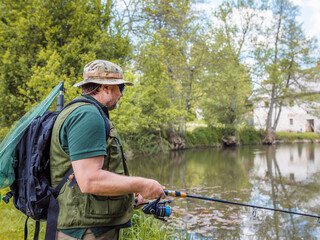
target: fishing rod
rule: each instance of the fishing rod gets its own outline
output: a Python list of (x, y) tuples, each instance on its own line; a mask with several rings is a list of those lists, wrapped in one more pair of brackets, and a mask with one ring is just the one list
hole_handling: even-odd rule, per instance
[[(224, 200), (212, 198), (193, 195), (188, 194), (178, 191), (164, 190), (165, 194), (168, 196), (187, 198), (192, 198), (204, 200), (217, 202), (230, 204), (242, 206), (249, 207), (253, 208), (253, 212), (252, 214), (255, 218), (256, 214), (256, 209), (261, 209), (275, 211), (285, 213), (293, 214), (297, 215), (310, 217), (319, 219), (318, 220), (319, 223), (320, 221), (320, 216), (308, 214), (279, 209), (259, 206), (250, 204), (247, 204), (235, 202)], [(159, 219), (166, 222), (165, 217), (169, 217), (171, 213), (171, 208), (168, 206), (166, 206), (166, 203), (170, 203), (172, 201), (168, 201), (160, 202), (160, 197), (159, 199), (149, 202), (138, 205), (138, 206), (145, 205), (147, 205), (141, 210), (146, 214), (152, 214), (158, 219)], [(137, 207), (136, 202), (135, 203), (135, 207)]]
[(285, 210), (272, 208), (259, 206), (250, 204), (247, 204), (235, 202), (224, 200), (211, 198), (199, 196), (191, 195), (181, 192), (177, 191), (165, 190), (164, 191), (167, 196), (180, 197), (184, 197), (200, 199), (204, 200), (217, 202), (231, 204), (249, 207), (253, 207), (255, 213), (255, 209), (261, 209), (274, 211), (292, 214), (310, 217), (317, 218), (319, 222), (320, 218), (320, 216), (315, 215), (307, 214), (296, 212)]
[(62, 86), (61, 84), (60, 91), (57, 102), (57, 111), (61, 111), (63, 109), (64, 103), (64, 95), (63, 95), (65, 91), (64, 84), (64, 82), (61, 82)]

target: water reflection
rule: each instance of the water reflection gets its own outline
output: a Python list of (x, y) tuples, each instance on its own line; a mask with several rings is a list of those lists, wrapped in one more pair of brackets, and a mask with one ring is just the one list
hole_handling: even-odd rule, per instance
[(316, 148), (314, 144), (304, 145), (300, 144), (295, 147), (291, 145), (281, 146), (276, 146), (278, 147), (271, 146), (261, 153), (257, 152), (254, 162), (254, 172), (256, 176), (261, 177), (265, 177), (269, 174), (286, 178), (292, 181), (299, 181), (297, 182), (305, 181), (309, 177), (316, 173), (320, 172), (320, 158), (315, 158), (315, 156), (320, 156), (319, 148)]
[[(250, 146), (227, 149), (202, 149), (174, 152), (145, 157), (138, 157), (128, 161), (132, 174), (156, 179), (169, 189), (184, 191), (190, 194), (222, 199), (306, 213), (317, 215), (320, 211), (319, 201), (320, 185), (320, 144), (299, 144), (297, 145), (262, 146)], [(176, 199), (171, 205), (173, 213), (169, 223), (182, 230), (187, 229), (194, 239), (303, 239), (320, 239), (320, 229), (316, 219), (262, 210), (257, 211), (257, 217), (252, 217), (252, 209), (237, 206), (191, 199)]]

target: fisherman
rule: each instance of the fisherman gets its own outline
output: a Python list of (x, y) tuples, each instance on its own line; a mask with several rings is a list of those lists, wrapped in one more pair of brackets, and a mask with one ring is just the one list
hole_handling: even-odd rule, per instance
[(72, 188), (68, 186), (72, 178), (63, 186), (57, 199), (60, 207), (57, 228), (57, 239), (119, 239), (119, 229), (131, 227), (131, 220), (133, 209), (133, 197), (136, 196), (138, 200), (137, 204), (145, 203), (145, 199), (165, 198), (164, 187), (154, 180), (129, 175), (121, 142), (114, 126), (109, 118), (109, 111), (116, 109), (119, 101), (123, 95), (126, 86), (132, 86), (132, 83), (124, 80), (122, 69), (117, 65), (105, 60), (95, 60), (84, 66), (83, 81), (76, 83), (74, 87), (82, 87), (82, 95), (77, 97), (90, 99), (98, 103), (108, 119), (110, 127), (110, 133), (107, 139), (106, 134), (106, 125), (97, 107), (92, 104), (80, 102), (65, 108), (59, 115), (54, 125), (51, 142), (50, 156), (51, 160), (50, 164), (52, 184), (55, 188), (72, 166), (76, 183)]

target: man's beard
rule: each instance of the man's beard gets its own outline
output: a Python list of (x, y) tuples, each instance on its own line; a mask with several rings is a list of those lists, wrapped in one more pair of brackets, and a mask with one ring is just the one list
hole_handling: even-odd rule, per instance
[(108, 111), (109, 109), (110, 111), (118, 108), (118, 101), (117, 103), (113, 105), (109, 108), (108, 107)]

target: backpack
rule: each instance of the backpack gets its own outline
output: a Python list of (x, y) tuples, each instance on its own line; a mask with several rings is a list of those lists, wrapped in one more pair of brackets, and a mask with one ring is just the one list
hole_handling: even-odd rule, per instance
[[(27, 226), (27, 222), (30, 217), (36, 221), (36, 225), (34, 239), (37, 240), (39, 233), (41, 220), (47, 220), (46, 236), (46, 240), (55, 240), (57, 222), (59, 210), (58, 203), (56, 199), (62, 187), (66, 182), (68, 178), (73, 172), (72, 167), (61, 181), (56, 188), (51, 187), (50, 168), (50, 160), (49, 156), (52, 131), (55, 120), (61, 111), (72, 104), (80, 102), (85, 102), (95, 105), (98, 109), (106, 124), (106, 136), (109, 137), (110, 129), (109, 123), (103, 111), (99, 105), (93, 101), (88, 99), (77, 99), (70, 102), (61, 110), (53, 112), (47, 111), (41, 116), (34, 119), (28, 127), (15, 149), (15, 156), (13, 165), (15, 176), (15, 180), (10, 187), (10, 190), (3, 199), (7, 204), (12, 196), (15, 207), (27, 216), (25, 227), (25, 239), (27, 239), (28, 231)], [(73, 178), (71, 184), (75, 184), (75, 178)]]

